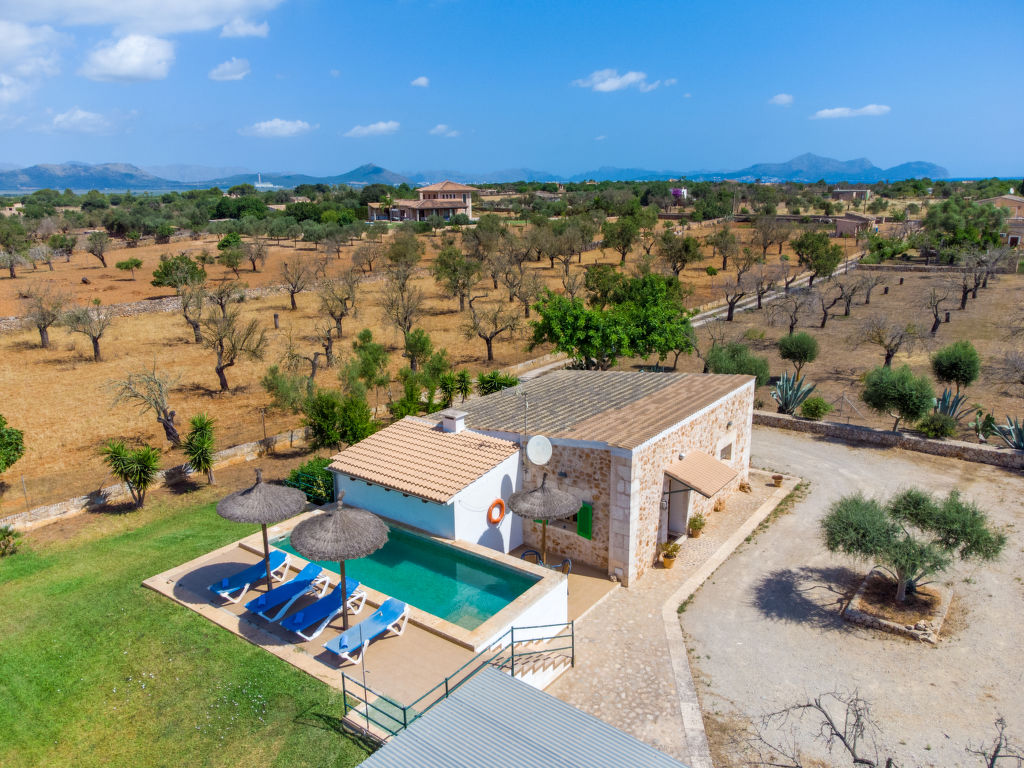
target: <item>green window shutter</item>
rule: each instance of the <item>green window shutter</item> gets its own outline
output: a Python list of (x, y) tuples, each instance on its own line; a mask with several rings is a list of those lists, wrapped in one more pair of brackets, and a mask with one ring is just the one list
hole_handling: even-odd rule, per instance
[(590, 540), (592, 539), (593, 516), (593, 508), (591, 504), (587, 503), (583, 503), (577, 515), (577, 534), (583, 538)]

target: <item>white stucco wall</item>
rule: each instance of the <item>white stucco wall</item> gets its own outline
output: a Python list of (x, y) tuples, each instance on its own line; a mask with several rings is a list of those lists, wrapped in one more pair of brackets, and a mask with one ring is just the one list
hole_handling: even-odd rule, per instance
[(520, 488), (522, 484), (520, 458), (518, 452), (503, 461), (455, 496), (454, 503), (454, 538), (488, 547), (506, 553), (522, 544), (522, 520), (508, 511), (499, 525), (493, 525), (488, 522), (488, 509), (495, 499), (506, 501), (511, 494)]
[[(562, 578), (556, 586), (530, 605), (508, 622), (503, 622), (501, 626), (489, 639), (487, 645), (491, 645), (512, 627), (516, 627), (515, 640), (519, 641), (549, 637), (558, 632), (558, 627), (554, 625), (568, 624), (568, 578)], [(503, 643), (507, 645), (511, 638), (505, 637)], [(530, 627), (539, 627), (536, 629), (525, 629)]]
[(379, 515), (423, 530), (440, 537), (451, 539), (456, 538), (454, 504), (439, 504), (430, 502), (357, 479), (353, 479), (348, 475), (334, 472), (336, 498), (344, 491), (344, 503), (351, 506), (362, 508)]

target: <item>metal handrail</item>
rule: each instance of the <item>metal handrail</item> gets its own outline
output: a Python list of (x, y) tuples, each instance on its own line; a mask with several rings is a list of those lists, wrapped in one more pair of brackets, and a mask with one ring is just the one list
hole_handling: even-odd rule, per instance
[[(519, 627), (519, 632), (560, 627), (560, 631), (546, 637), (532, 637), (522, 640), (515, 640), (516, 627), (512, 627), (493, 641), (490, 647), (479, 652), (433, 687), (408, 705), (402, 705), (393, 699), (372, 689), (342, 672), (342, 692), (345, 699), (351, 696), (366, 707), (368, 721), (370, 708), (396, 723), (397, 728), (393, 729), (382, 723), (374, 723), (393, 736), (445, 699), (482, 669), (507, 653), (510, 659), (511, 675), (515, 676), (515, 661), (517, 654), (522, 659), (528, 657), (562, 651), (570, 650), (570, 664), (575, 667), (575, 650), (574, 621), (569, 622)], [(567, 636), (563, 634), (567, 627), (569, 644), (535, 650), (521, 650), (517, 653), (516, 646), (537, 642), (550, 642)], [(375, 703), (369, 701), (370, 694), (391, 706), (394, 712), (383, 709)], [(432, 695), (437, 693), (443, 686), (444, 692), (419, 711), (415, 709)], [(363, 696), (350, 693), (347, 689), (346, 680), (364, 691)], [(510, 642), (504, 644), (506, 637)]]

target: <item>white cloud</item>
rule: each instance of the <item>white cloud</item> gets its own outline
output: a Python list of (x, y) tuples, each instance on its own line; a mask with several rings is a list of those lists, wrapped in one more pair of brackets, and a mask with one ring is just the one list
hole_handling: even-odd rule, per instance
[(59, 56), (57, 50), (63, 38), (48, 26), (31, 27), (24, 24), (0, 20), (0, 77), (0, 104), (17, 102), (35, 89), (43, 78), (56, 75), (59, 71)]
[(684, 93), (683, 96), (684, 98), (688, 99), (692, 97), (692, 94), (688, 92), (686, 93)]
[(354, 138), (360, 138), (393, 134), (399, 130), (400, 123), (396, 121), (381, 121), (368, 125), (357, 125), (344, 134), (345, 137)]
[(300, 120), (284, 120), (280, 118), (275, 118), (270, 120), (256, 123), (241, 130), (241, 134), (263, 138), (286, 138), (296, 136), (312, 130), (315, 126), (311, 126), (308, 122)]
[(219, 37), (226, 38), (255, 37), (266, 38), (269, 33), (269, 25), (266, 21), (259, 24), (250, 22), (238, 16), (223, 26)]
[(156, 80), (165, 78), (174, 59), (174, 44), (167, 40), (147, 35), (132, 34), (115, 41), (108, 41), (99, 45), (89, 56), (78, 72), (91, 80), (132, 82)]
[(663, 81), (663, 85), (667, 87), (673, 86), (679, 81), (675, 78), (668, 78)]
[(769, 99), (769, 104), (780, 106), (789, 106), (793, 104), (794, 99), (791, 94), (783, 93), (778, 93)]
[(263, 15), (279, 6), (285, 0), (142, 0), (31, 0), (0, 0), (0, 18), (27, 23), (52, 23), (67, 27), (76, 26), (112, 26), (118, 36), (134, 33), (148, 34), (156, 36), (183, 32), (204, 31), (224, 26), (227, 36), (242, 34), (266, 36), (267, 24), (254, 24), (246, 20)]
[(52, 128), (57, 131), (96, 134), (110, 133), (113, 125), (107, 118), (100, 114), (84, 110), (76, 106), (66, 112), (54, 116), (52, 123)]
[(438, 124), (429, 131), (429, 135), (440, 136), (447, 138), (454, 138), (459, 136), (459, 131), (451, 128), (451, 127), (445, 124)]
[(419, 76), (411, 81), (409, 85), (416, 87), (421, 87), (425, 88), (429, 86), (429, 78), (425, 76)]
[(336, 69), (332, 69), (329, 73), (331, 77), (336, 78), (340, 77), (341, 73), (340, 70)]
[[(616, 69), (605, 69), (593, 72), (588, 77), (572, 81), (571, 85), (578, 87), (587, 88), (597, 92), (611, 92), (633, 87), (642, 92), (651, 92), (662, 84), (661, 80), (648, 83), (646, 72), (631, 71), (620, 75)], [(675, 78), (665, 82), (666, 86), (676, 83)]]
[(594, 138), (595, 141), (603, 141), (607, 138), (606, 137), (605, 135), (599, 135)]
[(811, 116), (811, 119), (824, 119), (847, 118), (865, 116), (880, 116), (890, 113), (891, 109), (888, 105), (869, 104), (863, 107), (857, 108), (842, 107), (823, 109), (816, 112)]
[(247, 59), (240, 59), (234, 57), (222, 63), (210, 71), (208, 76), (211, 80), (218, 81), (234, 81), (241, 80), (251, 72), (250, 64)]

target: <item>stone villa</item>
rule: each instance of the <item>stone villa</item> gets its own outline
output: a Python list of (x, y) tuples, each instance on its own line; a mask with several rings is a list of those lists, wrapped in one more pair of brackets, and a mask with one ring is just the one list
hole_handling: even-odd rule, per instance
[[(710, 513), (716, 501), (731, 494), (748, 475), (755, 380), (750, 376), (561, 370), (426, 418), (407, 417), (334, 456), (335, 492), (346, 492), (344, 501), (441, 537), (462, 540), (509, 552), (521, 546), (538, 548), (541, 526), (507, 513), (497, 525), (488, 520), (488, 508), (497, 499), (505, 500), (516, 490), (538, 486), (543, 478), (579, 498), (580, 510), (574, 517), (548, 526), (548, 551), (603, 570), (628, 586), (657, 562), (660, 542), (685, 536), (689, 518), (696, 513)], [(552, 457), (544, 467), (525, 461), (520, 448), (530, 436), (544, 434), (552, 443)]]
[(389, 210), (380, 203), (368, 203), (368, 216), (370, 221), (383, 220), (410, 221), (424, 221), (436, 214), (446, 220), (460, 213), (472, 219), (472, 194), (477, 191), (476, 188), (445, 180), (441, 182), (418, 188), (419, 200), (394, 200)]

